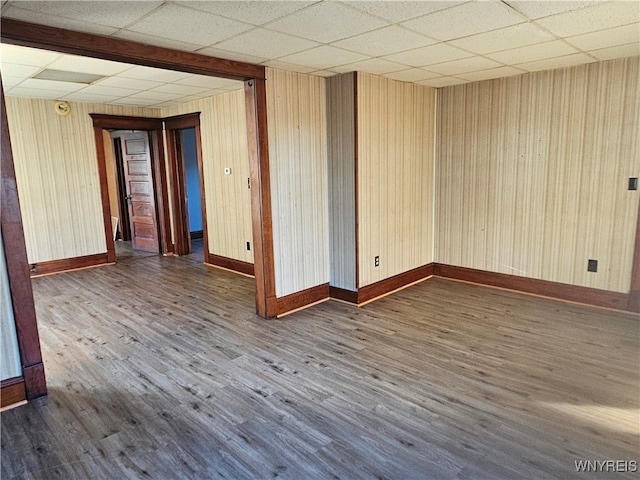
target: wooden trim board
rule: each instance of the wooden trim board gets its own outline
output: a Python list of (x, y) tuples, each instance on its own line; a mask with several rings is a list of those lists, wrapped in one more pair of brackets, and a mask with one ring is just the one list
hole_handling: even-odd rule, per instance
[[(44, 373), (31, 280), (30, 276), (17, 186), (6, 109), (3, 86), (0, 81), (0, 132), (2, 149), (0, 149), (0, 228), (3, 241), (8, 281), (23, 374), (26, 378), (28, 373), (30, 381), (25, 383), (26, 394), (27, 398), (34, 398), (47, 394), (46, 381)], [(29, 370), (35, 366), (39, 367), (34, 370)]]
[(3, 380), (0, 384), (0, 408), (4, 408), (26, 400), (27, 399), (26, 392), (25, 382), (23, 377), (10, 378), (12, 379)]
[(448, 265), (440, 264), (434, 264), (434, 276), (450, 279), (458, 280), (506, 289), (545, 297), (618, 310), (628, 311), (628, 295), (626, 294), (536, 279)]
[(313, 304), (330, 298), (330, 288), (328, 283), (326, 283), (297, 292), (286, 296), (277, 298), (277, 316), (282, 316), (293, 311), (309, 306)]
[(254, 275), (254, 265), (250, 263), (205, 252), (205, 259), (208, 264), (221, 267), (230, 270), (249, 275)]
[(30, 264), (31, 278), (35, 277), (79, 269), (95, 267), (114, 263), (109, 261), (107, 252), (103, 253), (77, 257), (54, 260)]

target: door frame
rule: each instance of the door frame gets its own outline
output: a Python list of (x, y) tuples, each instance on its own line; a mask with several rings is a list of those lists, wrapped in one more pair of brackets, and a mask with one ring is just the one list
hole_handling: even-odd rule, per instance
[[(139, 43), (128, 40), (68, 30), (0, 17), (0, 38), (7, 43), (120, 62), (203, 75), (220, 77), (244, 81), (250, 170), (253, 237), (254, 243), (254, 266), (256, 293), (256, 313), (263, 318), (275, 318), (278, 313), (275, 284), (275, 275), (269, 159), (265, 67), (237, 61)], [(10, 243), (8, 250), (14, 248)]]
[(200, 122), (200, 111), (187, 114), (163, 118), (166, 136), (167, 158), (171, 185), (172, 183), (171, 198), (174, 209), (173, 225), (174, 229), (174, 252), (178, 255), (191, 253), (190, 231), (188, 223), (186, 176), (183, 153), (178, 151), (178, 147), (183, 145), (178, 141), (179, 129), (194, 128), (196, 137), (196, 148), (202, 216), (204, 256), (204, 261), (208, 263), (209, 252), (208, 247), (208, 228), (206, 212), (206, 194), (204, 184), (203, 165)]
[(159, 254), (172, 253), (172, 247), (169, 214), (168, 191), (166, 176), (162, 127), (162, 120), (151, 118), (120, 116), (101, 114), (90, 114), (93, 124), (96, 147), (98, 171), (100, 182), (100, 188), (108, 262), (116, 262), (115, 244), (113, 236), (107, 179), (106, 154), (104, 146), (103, 130), (139, 130), (148, 132), (151, 152), (151, 164), (154, 182), (154, 196), (159, 233)]

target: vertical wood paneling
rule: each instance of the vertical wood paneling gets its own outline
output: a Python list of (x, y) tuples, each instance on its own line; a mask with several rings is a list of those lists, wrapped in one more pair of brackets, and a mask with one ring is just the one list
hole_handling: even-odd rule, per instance
[(357, 290), (356, 267), (356, 163), (355, 153), (356, 143), (355, 118), (355, 73), (353, 72), (327, 78), (328, 158), (330, 237), (329, 238), (330, 272), (330, 286), (353, 291)]
[(276, 295), (280, 297), (329, 282), (328, 263), (328, 189), (325, 78), (267, 69), (267, 103), (273, 220), (274, 256), (276, 279)]
[(29, 264), (52, 260), (102, 253), (106, 250), (93, 126), (89, 113), (154, 117), (159, 115), (157, 110), (143, 108), (81, 103), (71, 103), (72, 113), (63, 117), (56, 114), (53, 107), (54, 101), (7, 97), (7, 112), (15, 162), (16, 178), (19, 190)]
[[(359, 73), (357, 82), (358, 134), (358, 208), (359, 288), (427, 264), (433, 261), (433, 185), (435, 89)], [(380, 267), (374, 267), (374, 256), (380, 256)]]
[[(627, 191), (627, 178), (640, 175), (640, 134), (639, 59), (636, 57), (445, 88), (439, 94), (438, 151), (436, 182), (438, 208), (436, 249), (437, 262), (625, 293), (629, 291), (639, 192)], [(587, 273), (587, 259), (598, 259), (598, 273)]]
[(5, 380), (11, 378), (22, 376), (22, 368), (20, 357), (14, 316), (10, 291), (9, 280), (6, 266), (4, 245), (0, 234), (0, 330), (2, 334), (0, 338), (0, 380)]
[[(251, 206), (251, 193), (247, 183), (249, 176), (249, 166), (244, 89), (237, 90), (162, 110), (163, 117), (196, 112), (201, 112), (200, 118), (204, 181), (209, 249), (211, 254), (253, 263), (253, 249), (247, 251), (246, 244), (252, 241)], [(224, 167), (231, 167), (231, 175), (224, 175)]]

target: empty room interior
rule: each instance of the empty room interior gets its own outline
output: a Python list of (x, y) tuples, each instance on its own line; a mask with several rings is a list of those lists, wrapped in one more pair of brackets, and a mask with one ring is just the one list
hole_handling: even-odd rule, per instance
[(220, 478), (370, 479), (638, 478), (640, 438), (640, 1), (179, 1), (111, 2), (2, 0), (0, 59), (2, 108), (0, 413), (2, 479)]

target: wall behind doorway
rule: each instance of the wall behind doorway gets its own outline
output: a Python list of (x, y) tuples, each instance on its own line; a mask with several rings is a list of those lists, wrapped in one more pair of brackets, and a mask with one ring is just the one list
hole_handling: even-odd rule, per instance
[[(200, 122), (202, 149), (203, 177), (205, 193), (209, 253), (253, 264), (253, 248), (247, 251), (246, 242), (253, 244), (253, 236), (251, 216), (251, 192), (247, 185), (249, 174), (249, 165), (244, 90), (240, 89), (172, 107), (162, 108), (161, 117), (167, 117), (191, 113), (200, 112)], [(231, 169), (231, 175), (224, 175), (225, 166)]]
[(30, 264), (107, 252), (106, 248), (94, 132), (90, 113), (146, 117), (159, 117), (160, 110), (140, 107), (115, 106), (99, 104), (71, 102), (71, 114), (63, 117), (56, 114), (51, 100), (6, 97), (8, 123), (10, 132), (23, 221), (28, 260)]

